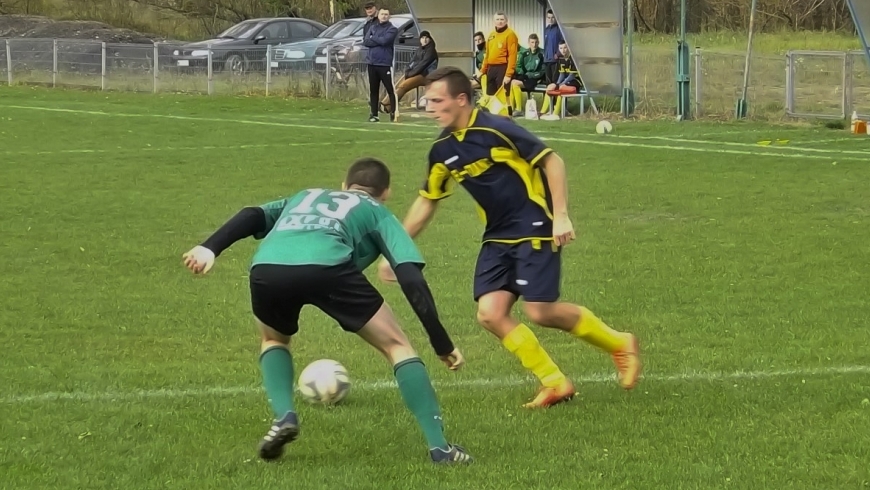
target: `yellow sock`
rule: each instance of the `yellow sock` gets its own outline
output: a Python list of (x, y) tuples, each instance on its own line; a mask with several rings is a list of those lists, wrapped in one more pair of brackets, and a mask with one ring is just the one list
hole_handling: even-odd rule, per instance
[(523, 366), (534, 374), (545, 387), (556, 387), (566, 380), (565, 376), (543, 348), (534, 334), (527, 326), (521, 323), (508, 334), (502, 341), (505, 348), (519, 358)]
[(626, 340), (621, 333), (613, 330), (598, 318), (587, 308), (580, 306), (581, 314), (581, 318), (578, 324), (572, 329), (571, 334), (610, 353), (612, 353), (625, 346)]

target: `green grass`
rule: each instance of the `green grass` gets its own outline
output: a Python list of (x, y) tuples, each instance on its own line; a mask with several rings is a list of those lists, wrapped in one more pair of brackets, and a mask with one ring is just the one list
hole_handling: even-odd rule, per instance
[(870, 402), (868, 346), (868, 192), (867, 139), (808, 125), (618, 122), (613, 136), (595, 136), (591, 122), (523, 122), (549, 141), (569, 164), (571, 212), (580, 237), (565, 252), (563, 298), (585, 303), (614, 327), (633, 331), (641, 338), (647, 376), (631, 394), (617, 388), (609, 358), (558, 332), (535, 330), (557, 363), (577, 381), (581, 395), (571, 403), (538, 413), (518, 408), (535, 390), (517, 361), (476, 324), (470, 282), (481, 229), (470, 201), (463, 192), (448, 200), (419, 242), (444, 322), (468, 358), (465, 370), (448, 374), (429, 350), (422, 329), (397, 288), (376, 283), (392, 304), (439, 387), (449, 439), (465, 445), (478, 460), (471, 468), (437, 468), (428, 463), (423, 440), (396, 391), (373, 384), (391, 379), (390, 367), (365, 345), (316, 311), (306, 310), (294, 348), (297, 371), (316, 358), (333, 357), (347, 366), (355, 384), (346, 404), (329, 410), (301, 404), (302, 436), (278, 465), (256, 460), (255, 445), (268, 426), (269, 408), (259, 388), (258, 341), (249, 311), (246, 269), (256, 242), (244, 241), (222, 255), (209, 277), (192, 277), (181, 265), (181, 255), (243, 206), (265, 202), (307, 186), (337, 186), (349, 161), (364, 154), (383, 158), (394, 168), (393, 212), (404, 215), (422, 178), (429, 143), (438, 131), (426, 122), (408, 116), (402, 124), (367, 125), (364, 111), (331, 103), (274, 99), (120, 94), (0, 87), (0, 235), (0, 336), (3, 389), (0, 393), (0, 471), (3, 488), (398, 488), (669, 488), (863, 488), (870, 485)]

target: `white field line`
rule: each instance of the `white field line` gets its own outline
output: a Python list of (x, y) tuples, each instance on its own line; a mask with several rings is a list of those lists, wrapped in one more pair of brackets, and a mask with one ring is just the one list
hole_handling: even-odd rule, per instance
[[(44, 403), (58, 401), (71, 401), (82, 402), (168, 398), (233, 396), (262, 393), (260, 387), (244, 386), (217, 386), (200, 388), (94, 392), (54, 392), (14, 395), (0, 398), (0, 404)], [(675, 374), (648, 374), (643, 376), (642, 382), (703, 382), (748, 380), (753, 381), (790, 377), (813, 377), (858, 374), (870, 374), (870, 364), (849, 366), (786, 370), (758, 371), (716, 372), (692, 371)], [(477, 378), (432, 382), (438, 388), (455, 388), (484, 387), (493, 388), (518, 386), (526, 384), (533, 385), (534, 381), (529, 378), (506, 377), (502, 378)], [(376, 391), (396, 388), (396, 383), (392, 380), (361, 380), (353, 382), (353, 390)], [(615, 383), (615, 374), (596, 374), (572, 378), (577, 386), (595, 383)]]
[[(829, 162), (838, 161), (855, 161), (868, 162), (868, 157), (849, 156), (837, 154), (825, 155), (793, 153), (783, 153), (767, 151), (726, 149), (722, 148), (710, 148), (686, 146), (649, 144), (617, 141), (616, 140), (608, 141), (604, 139), (596, 140), (587, 140), (564, 138), (555, 138), (542, 136), (541, 140), (574, 143), (579, 143), (587, 145), (613, 146), (685, 152), (712, 153), (764, 157), (776, 157), (784, 159), (802, 159), (821, 160)], [(707, 142), (711, 145), (716, 142)]]
[[(867, 161), (866, 152), (845, 152), (857, 154), (853, 157), (845, 156), (842, 151), (804, 148), (772, 147), (763, 147), (756, 144), (728, 143), (706, 140), (697, 140), (663, 137), (623, 136), (615, 138), (592, 137), (588, 139), (578, 138), (579, 134), (563, 132), (557, 133), (574, 136), (571, 138), (563, 138), (541, 137), (545, 140), (605, 146), (613, 146), (674, 151), (684, 151), (755, 156), (761, 157), (768, 156), (783, 158), (798, 158), (822, 160), (846, 160)], [(350, 126), (332, 126), (238, 119), (211, 118), (194, 116), (183, 116), (159, 114), (134, 114), (32, 106), (0, 105), (2, 107), (17, 109), (105, 116), (140, 118), (159, 118), (192, 121), (227, 123), (340, 131), (375, 132), (383, 133), (392, 132), (398, 134), (411, 132), (402, 130), (386, 131), (383, 126), (379, 129), (373, 126), (368, 127)], [(653, 139), (681, 143), (734, 146), (748, 148), (745, 150), (732, 150), (686, 146), (660, 145), (617, 141), (617, 139)], [(820, 155), (767, 151), (768, 148), (821, 152), (826, 154)], [(414, 132), (413, 134), (425, 134), (422, 132)], [(432, 135), (431, 130), (424, 133)]]
[(376, 144), (391, 144), (405, 142), (415, 142), (430, 141), (430, 138), (406, 138), (402, 139), (378, 140), (364, 140), (337, 142), (333, 141), (299, 142), (264, 144), (249, 144), (222, 146), (213, 145), (201, 146), (167, 147), (122, 147), (111, 149), (74, 149), (50, 151), (8, 151), (0, 153), (9, 156), (35, 156), (59, 154), (103, 154), (107, 153), (114, 154), (126, 152), (173, 152), (190, 151), (239, 150), (273, 148), (281, 148), (311, 146), (332, 146), (348, 144), (352, 145), (363, 144), (367, 145)]

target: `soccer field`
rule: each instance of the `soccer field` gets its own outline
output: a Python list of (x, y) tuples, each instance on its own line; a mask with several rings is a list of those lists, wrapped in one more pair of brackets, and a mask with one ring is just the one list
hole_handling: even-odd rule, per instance
[(250, 314), (247, 269), (256, 241), (241, 242), (221, 256), (209, 276), (195, 278), (182, 265), (180, 256), (244, 206), (267, 202), (310, 186), (339, 186), (348, 163), (359, 156), (382, 157), (393, 169), (393, 212), (403, 217), (426, 173), (426, 154), (438, 130), (426, 120), (407, 117), (400, 123), (367, 124), (367, 109), (317, 101), (93, 93), (0, 87), (0, 299), (0, 380), (0, 488), (261, 489), (612, 489), (841, 489), (870, 487), (870, 299), (870, 139), (808, 125), (774, 126), (751, 123), (616, 122), (614, 135), (594, 135), (594, 121), (524, 122), (565, 157), (569, 172), (571, 211), (579, 239), (564, 251), (563, 298), (587, 305), (614, 328), (635, 332), (640, 340), (646, 374), (634, 392), (620, 390), (610, 358), (563, 333), (535, 329), (537, 336), (580, 391), (575, 400), (542, 412), (519, 408), (537, 388), (516, 359), (476, 323), (470, 283), (482, 225), (463, 190), (445, 202), (419, 243), (442, 318), (468, 362), (462, 372), (448, 373), (430, 350), (425, 334), (398, 287), (378, 283), (427, 365), (442, 404), (449, 441), (465, 446), (476, 459), (472, 466), (448, 468), (431, 465), (421, 432), (393, 386), (391, 368), (375, 351), (318, 312), (305, 310), (293, 347), (297, 373), (312, 360), (332, 357), (347, 366), (354, 385), (345, 404), (329, 409), (298, 403), (302, 434), (276, 465), (257, 460), (255, 450), (271, 419), (257, 364), (259, 340)]

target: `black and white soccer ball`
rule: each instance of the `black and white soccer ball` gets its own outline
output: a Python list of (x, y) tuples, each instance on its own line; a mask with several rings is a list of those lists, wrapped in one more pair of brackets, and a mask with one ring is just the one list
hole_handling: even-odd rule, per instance
[(313, 404), (332, 405), (339, 403), (346, 398), (350, 390), (351, 384), (347, 370), (341, 363), (330, 359), (321, 359), (311, 363), (303, 369), (298, 380), (298, 391), (305, 401)]

